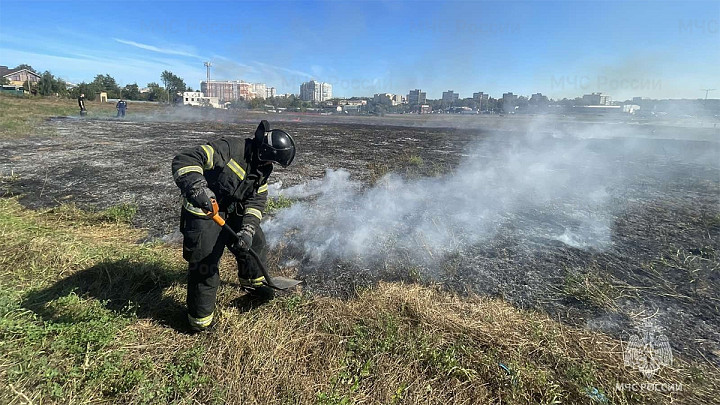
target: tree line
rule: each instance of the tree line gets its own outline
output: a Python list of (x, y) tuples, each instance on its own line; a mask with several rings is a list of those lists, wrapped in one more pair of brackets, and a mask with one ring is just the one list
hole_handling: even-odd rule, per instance
[[(142, 92), (137, 83), (128, 84), (121, 88), (115, 79), (110, 74), (97, 74), (92, 82), (83, 82), (70, 88), (66, 81), (53, 75), (50, 71), (46, 70), (41, 74), (31, 66), (26, 64), (21, 64), (14, 69), (27, 69), (39, 75), (40, 79), (37, 84), (26, 81), (23, 85), (24, 90), (30, 92), (34, 91), (43, 96), (53, 96), (75, 98), (84, 93), (87, 100), (93, 101), (100, 92), (106, 92), (109, 99), (122, 98), (128, 100), (167, 102), (168, 100), (175, 101), (174, 94), (193, 90), (185, 84), (183, 79), (169, 71), (163, 71), (159, 77), (164, 86), (154, 82), (146, 84), (147, 91)], [(3, 78), (2, 84), (8, 84), (7, 79)]]
[[(100, 92), (106, 92), (108, 97), (112, 99), (122, 98), (127, 100), (165, 102), (177, 102), (176, 95), (186, 91), (193, 91), (182, 78), (166, 70), (159, 75), (163, 86), (156, 82), (147, 83), (143, 92), (136, 82), (120, 87), (116, 80), (109, 74), (97, 74), (92, 82), (84, 82), (69, 88), (68, 83), (46, 70), (41, 74), (30, 65), (21, 64), (14, 69), (27, 69), (41, 75), (38, 84), (26, 82), (23, 85), (24, 90), (46, 96), (76, 98), (81, 94), (85, 94), (87, 100), (94, 100)], [(300, 100), (295, 94), (289, 97), (259, 98), (247, 100), (237, 100), (229, 103), (229, 108), (260, 109), (271, 105), (275, 108), (284, 108), (300, 110), (317, 107), (316, 103)], [(425, 101), (435, 111), (442, 111), (452, 107), (469, 107), (475, 110), (490, 112), (503, 112), (505, 107), (503, 100), (490, 97), (482, 102), (468, 98), (448, 102), (441, 99)], [(544, 110), (550, 103), (565, 107), (584, 104), (582, 98), (555, 100), (551, 99), (539, 104), (522, 95), (511, 103), (520, 110)], [(393, 106), (386, 102), (376, 102), (371, 98), (366, 98), (367, 104), (362, 110), (367, 113), (379, 114), (390, 113), (406, 113), (416, 111), (418, 106), (404, 104)], [(2, 84), (8, 84), (7, 80), (3, 78)]]

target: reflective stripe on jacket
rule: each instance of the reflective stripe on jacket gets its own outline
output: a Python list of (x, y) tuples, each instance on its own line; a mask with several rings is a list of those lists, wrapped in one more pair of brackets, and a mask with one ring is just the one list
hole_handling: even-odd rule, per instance
[[(272, 169), (272, 165), (253, 167), (250, 163), (252, 159), (252, 139), (221, 138), (193, 148), (183, 151), (174, 157), (172, 164), (173, 179), (181, 190), (184, 195), (198, 183), (205, 179), (209, 187), (215, 194), (221, 209), (226, 210), (232, 203), (236, 204), (236, 212), (243, 216), (243, 223), (257, 226), (262, 218), (267, 202), (267, 182)], [(201, 212), (188, 203), (184, 203), (185, 209), (197, 215)]]

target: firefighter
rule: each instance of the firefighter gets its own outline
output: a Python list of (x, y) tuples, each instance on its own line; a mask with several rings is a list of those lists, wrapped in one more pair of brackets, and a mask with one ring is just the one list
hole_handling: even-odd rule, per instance
[(82, 92), (78, 98), (78, 104), (80, 108), (80, 114), (81, 116), (85, 116), (87, 112), (86, 113), (85, 102), (85, 96)]
[[(173, 179), (184, 195), (180, 229), (183, 235), (183, 257), (188, 262), (187, 315), (191, 331), (201, 331), (207, 329), (213, 321), (217, 290), (220, 283), (219, 262), (226, 246), (235, 254), (241, 287), (252, 296), (265, 300), (273, 299), (274, 291), (263, 284), (264, 278), (260, 267), (248, 251), (251, 247), (264, 263), (267, 255), (266, 241), (260, 223), (266, 206), (268, 190), (268, 179), (273, 169), (273, 162), (287, 168), (295, 157), (295, 146), (292, 137), (282, 130), (272, 129), (267, 121), (263, 120), (258, 127), (253, 138), (242, 139), (231, 137), (224, 137), (182, 152), (174, 157), (172, 164)], [(214, 222), (206, 213), (212, 209), (211, 199), (216, 199), (220, 209), (220, 214), (238, 234), (239, 242)]]
[(116, 117), (125, 117), (126, 110), (127, 106), (127, 102), (122, 99), (120, 99), (116, 105), (117, 113)]

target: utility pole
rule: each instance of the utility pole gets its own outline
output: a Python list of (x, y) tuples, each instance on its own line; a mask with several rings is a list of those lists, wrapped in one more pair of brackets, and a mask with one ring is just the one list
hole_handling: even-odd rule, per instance
[(701, 90), (706, 92), (705, 99), (705, 103), (707, 99), (708, 98), (708, 94), (710, 91), (714, 91), (717, 89), (701, 89)]
[(206, 83), (206, 94), (204, 94), (205, 97), (209, 97), (209, 92), (210, 68), (212, 66), (211, 62), (207, 61), (203, 63), (206, 68), (206, 78), (207, 76)]
[(704, 114), (707, 114), (708, 112), (707, 102), (708, 94), (710, 91), (714, 91), (717, 89), (701, 89), (701, 90), (706, 92), (704, 101), (703, 106), (703, 107), (705, 110)]

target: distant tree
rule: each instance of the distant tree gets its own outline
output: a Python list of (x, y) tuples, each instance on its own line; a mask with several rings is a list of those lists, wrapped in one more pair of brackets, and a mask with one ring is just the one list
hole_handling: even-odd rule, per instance
[(188, 88), (184, 91), (191, 92), (195, 91), (191, 88), (193, 87), (186, 87)]
[(168, 99), (168, 95), (164, 88), (157, 83), (153, 82), (152, 83), (148, 83), (147, 87), (149, 91), (147, 94), (147, 101), (166, 102)]
[(271, 104), (277, 108), (287, 108), (289, 105), (289, 98), (283, 97), (274, 97), (270, 99), (268, 99), (269, 103), (270, 104)]
[(528, 106), (529, 102), (529, 100), (527, 97), (523, 96), (519, 96), (515, 103), (519, 110), (526, 110)]
[(31, 71), (35, 73), (37, 73), (37, 71), (31, 66), (27, 64), (21, 64), (17, 66), (16, 65), (15, 69), (26, 69)]
[(265, 104), (266, 104), (264, 99), (260, 98), (254, 98), (250, 100), (249, 99), (248, 105), (249, 103), (249, 108), (254, 109), (262, 109)]
[(68, 92), (67, 89), (67, 85), (65, 81), (54, 76), (49, 71), (45, 71), (41, 76), (41, 78), (38, 83), (38, 91), (40, 95), (46, 96), (55, 95), (62, 96), (66, 96)]
[(107, 92), (109, 98), (119, 98), (121, 94), (121, 90), (115, 79), (108, 74), (103, 75), (99, 74), (95, 78), (93, 82), (92, 82), (98, 90), (95, 91), (102, 91)]
[(121, 98), (132, 100), (140, 100), (142, 95), (141, 94), (138, 85), (135, 83), (129, 84), (124, 87), (121, 92)]
[(71, 98), (76, 98), (80, 96), (80, 94), (85, 94), (86, 99), (89, 101), (95, 100), (96, 94), (100, 92), (101, 89), (94, 83), (88, 83), (82, 82), (72, 89), (69, 94)]
[(244, 109), (248, 108), (248, 103), (244, 100), (240, 99), (238, 100), (234, 100), (228, 103), (228, 108), (233, 109)]
[(0, 80), (0, 85), (5, 85), (10, 84), (10, 82), (7, 78), (3, 77), (1, 77)]
[(38, 87), (37, 83), (27, 80), (23, 83), (23, 87), (24, 91), (31, 92), (36, 92)]
[(182, 78), (175, 75), (171, 72), (166, 70), (161, 73), (161, 78), (169, 94), (171, 94), (173, 100), (177, 93), (181, 93), (185, 91), (187, 87)]
[(42, 75), (40, 80), (38, 84), (38, 90), (40, 94), (45, 96), (49, 95), (54, 94), (53, 84), (54, 80), (53, 75), (49, 71), (45, 71)]
[(498, 113), (503, 111), (503, 100), (501, 99), (489, 98), (488, 101), (487, 105), (488, 105), (487, 109), (492, 112)]
[(474, 109), (478, 109), (478, 102), (475, 100), (471, 98), (464, 98), (466, 99), (461, 99), (456, 102), (455, 106), (468, 107)]

